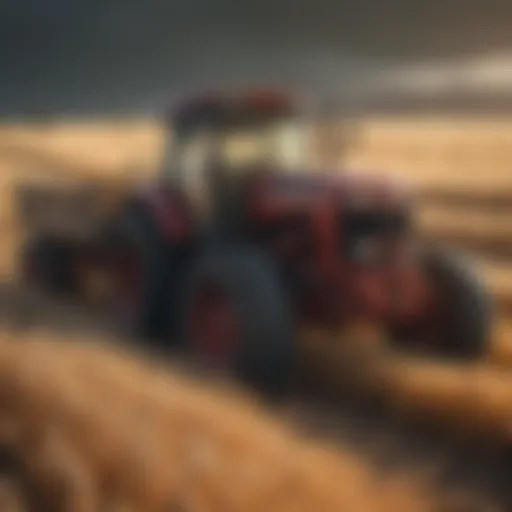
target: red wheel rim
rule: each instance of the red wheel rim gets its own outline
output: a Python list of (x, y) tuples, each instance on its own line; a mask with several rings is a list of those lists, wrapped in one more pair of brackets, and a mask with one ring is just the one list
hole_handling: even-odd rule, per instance
[(134, 319), (140, 309), (143, 289), (143, 270), (141, 257), (137, 248), (125, 244), (115, 251), (111, 264), (114, 306), (119, 316), (126, 320), (130, 320)]
[(216, 284), (209, 282), (205, 282), (198, 287), (194, 295), (188, 314), (188, 330), (189, 342), (199, 356), (218, 366), (224, 366), (229, 363), (237, 347), (238, 333), (237, 316), (232, 303), (226, 291)]

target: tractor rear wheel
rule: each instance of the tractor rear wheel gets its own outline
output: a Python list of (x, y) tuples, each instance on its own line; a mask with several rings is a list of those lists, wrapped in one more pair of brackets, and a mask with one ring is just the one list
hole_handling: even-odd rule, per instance
[(296, 357), (293, 320), (287, 298), (275, 268), (266, 256), (256, 249), (241, 247), (237, 248), (224, 248), (211, 251), (199, 259), (191, 273), (185, 293), (183, 320), (183, 336), (194, 359), (205, 361), (207, 366), (226, 371), (256, 389), (272, 394), (280, 393), (287, 388), (293, 373)]

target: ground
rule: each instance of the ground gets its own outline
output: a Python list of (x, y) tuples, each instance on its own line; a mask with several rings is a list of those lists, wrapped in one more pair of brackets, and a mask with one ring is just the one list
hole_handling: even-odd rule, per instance
[[(13, 449), (24, 462), (30, 462), (30, 480), (50, 508), (60, 499), (66, 510), (165, 510), (204, 511), (297, 510), (432, 511), (441, 503), (449, 510), (485, 510), (491, 503), (509, 510), (512, 502), (501, 480), (511, 469), (499, 455), (508, 452), (512, 414), (512, 381), (508, 371), (512, 361), (512, 330), (508, 325), (512, 299), (512, 270), (507, 202), (498, 209), (499, 198), (512, 198), (511, 155), (505, 120), (469, 121), (377, 120), (362, 124), (357, 146), (346, 156), (353, 163), (406, 173), (430, 193), (419, 215), (425, 234), (455, 241), (473, 253), (501, 307), (489, 360), (475, 366), (459, 367), (414, 360), (390, 354), (377, 343), (343, 344), (338, 354), (326, 348), (330, 344), (308, 336), (304, 343), (316, 382), (331, 391), (331, 398), (305, 399), (301, 394), (269, 412), (268, 407), (234, 390), (198, 382), (131, 349), (119, 350), (119, 341), (100, 316), (79, 305), (63, 303), (22, 288), (15, 282), (16, 249), (23, 235), (13, 194), (16, 184), (26, 179), (123, 181), (150, 175), (158, 160), (161, 133), (155, 125), (141, 120), (40, 126), (4, 126), (0, 128), (0, 179), (2, 183), (0, 222), (3, 237), (0, 321), (3, 333), (0, 348), (0, 446)], [(321, 446), (296, 430), (332, 438)], [(459, 206), (441, 201), (445, 191), (455, 191)], [(0, 485), (0, 499), (16, 499)], [(449, 467), (455, 475), (443, 475)]]

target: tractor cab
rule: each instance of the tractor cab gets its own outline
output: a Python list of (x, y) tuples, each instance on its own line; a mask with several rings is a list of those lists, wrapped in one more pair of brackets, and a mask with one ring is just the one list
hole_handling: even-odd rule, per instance
[(252, 176), (263, 171), (282, 172), (297, 171), (308, 167), (310, 134), (311, 129), (305, 119), (301, 117), (295, 104), (287, 95), (259, 91), (239, 96), (209, 96), (194, 99), (181, 106), (172, 118), (164, 168), (164, 178), (168, 183), (182, 191), (193, 208), (202, 218), (210, 218), (220, 205), (224, 208), (239, 199), (244, 200), (240, 190)]

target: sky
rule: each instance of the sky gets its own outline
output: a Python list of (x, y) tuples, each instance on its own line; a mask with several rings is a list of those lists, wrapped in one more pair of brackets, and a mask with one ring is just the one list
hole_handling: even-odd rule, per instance
[(0, 116), (43, 112), (86, 113), (151, 111), (191, 91), (207, 87), (257, 82), (289, 85), (312, 94), (330, 95), (346, 102), (360, 102), (382, 91), (405, 93), (413, 88), (437, 93), (458, 88), (485, 88), (491, 83), (506, 91), (512, 83), (512, 4), (506, 0), (432, 0), (428, 2), (416, 0), (9, 0), (0, 0)]

